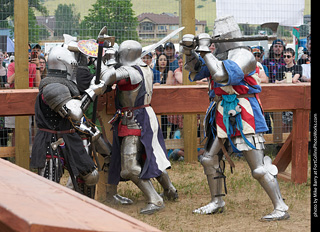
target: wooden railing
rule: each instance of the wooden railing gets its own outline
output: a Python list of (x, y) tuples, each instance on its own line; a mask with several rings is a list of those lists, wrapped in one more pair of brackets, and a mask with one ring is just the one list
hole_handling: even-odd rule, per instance
[(0, 231), (54, 231), (59, 232), (92, 231), (161, 231), (127, 215), (65, 187), (24, 169), (0, 158), (0, 180), (1, 184), (0, 193)]
[[(310, 84), (263, 84), (260, 96), (264, 111), (276, 112), (277, 111), (292, 111), (294, 116), (293, 121), (293, 127), (290, 134), (284, 134), (280, 131), (276, 131), (271, 135), (266, 135), (267, 143), (284, 143), (274, 162), (278, 167), (280, 173), (279, 176), (285, 179), (290, 180), (296, 183), (302, 183), (307, 181), (308, 161), (309, 120), (309, 115), (311, 107)], [(207, 94), (208, 90), (206, 86), (160, 86), (154, 87), (152, 101), (152, 106), (157, 114), (182, 114), (194, 115), (193, 120), (184, 123), (184, 130), (189, 123), (188, 131), (184, 131), (185, 138), (175, 142), (177, 148), (184, 148), (186, 161), (194, 161), (198, 158), (196, 149), (199, 145), (199, 140), (196, 136), (197, 126), (196, 114), (204, 114), (209, 104), (208, 96)], [(33, 115), (35, 101), (38, 90), (34, 89), (26, 90), (0, 90), (0, 98), (2, 103), (0, 105), (0, 116), (6, 116)], [(98, 111), (103, 112), (104, 117), (110, 117), (115, 113), (114, 102), (114, 92), (109, 93), (99, 97), (99, 102)], [(284, 172), (291, 161), (292, 167), (291, 176)], [(0, 148), (0, 154), (8, 152), (12, 152), (12, 148)], [(105, 130), (110, 134), (109, 130)], [(167, 142), (170, 147), (170, 142)]]

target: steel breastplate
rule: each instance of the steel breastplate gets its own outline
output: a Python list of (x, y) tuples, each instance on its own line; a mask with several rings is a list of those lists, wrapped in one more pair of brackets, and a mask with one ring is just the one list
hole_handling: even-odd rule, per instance
[[(135, 107), (135, 103), (139, 93), (141, 86), (140, 84), (138, 87), (132, 90), (124, 91), (119, 91), (118, 94), (119, 104), (120, 102), (121, 107)], [(139, 129), (139, 125), (136, 122), (133, 116), (133, 112), (131, 111), (125, 111), (121, 116), (121, 124), (123, 125), (127, 125), (128, 129)]]
[(138, 96), (141, 85), (139, 85), (136, 89), (132, 90), (124, 91), (119, 91), (118, 94), (119, 104), (120, 102), (121, 107), (135, 107), (135, 103)]

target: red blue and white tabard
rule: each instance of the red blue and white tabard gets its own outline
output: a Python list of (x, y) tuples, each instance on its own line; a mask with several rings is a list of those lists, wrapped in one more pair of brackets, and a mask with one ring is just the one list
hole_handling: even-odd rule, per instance
[[(254, 71), (248, 75), (244, 75), (239, 66), (234, 62), (230, 60), (224, 60), (223, 62), (228, 74), (228, 83), (218, 83), (213, 81), (207, 67), (203, 65), (200, 72), (195, 76), (194, 80), (198, 80), (210, 76), (210, 87), (209, 95), (211, 100), (216, 96), (230, 95), (234, 94), (239, 95), (253, 94), (253, 97), (244, 97), (238, 98), (241, 109), (241, 119), (243, 128), (242, 131), (244, 135), (261, 133), (268, 130), (263, 113), (261, 104), (258, 93), (261, 92), (260, 80), (258, 76), (259, 72), (259, 67)], [(215, 103), (212, 101), (208, 109), (206, 117), (214, 117), (215, 120), (207, 120), (210, 122), (215, 122), (215, 125), (206, 125), (214, 127), (216, 134), (219, 138), (228, 138), (225, 125), (223, 121), (223, 108), (220, 100), (215, 111), (212, 106)], [(240, 136), (241, 134), (239, 130), (236, 130), (235, 134), (231, 135), (231, 137)]]

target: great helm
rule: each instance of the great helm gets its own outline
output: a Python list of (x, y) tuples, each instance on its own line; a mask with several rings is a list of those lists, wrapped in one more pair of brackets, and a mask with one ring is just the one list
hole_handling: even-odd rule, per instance
[(77, 61), (75, 60), (75, 56), (73, 52), (70, 51), (65, 47), (56, 46), (51, 49), (48, 55), (48, 69), (49, 73), (59, 73), (63, 74), (63, 73), (67, 74), (68, 80), (71, 77), (74, 70), (77, 66)]
[[(229, 38), (229, 39), (233, 38), (242, 37), (242, 34), (240, 29), (233, 16), (227, 16), (219, 18), (215, 20), (213, 32), (213, 38), (219, 38), (224, 39)], [(242, 46), (243, 46), (243, 42), (225, 42), (221, 43), (215, 43), (216, 50), (216, 54), (219, 54), (227, 51), (228, 50)]]
[(137, 65), (146, 66), (146, 65), (141, 59), (142, 47), (140, 43), (136, 41), (132, 40), (126, 40), (120, 44), (118, 52), (118, 57), (119, 61), (122, 65), (131, 66)]

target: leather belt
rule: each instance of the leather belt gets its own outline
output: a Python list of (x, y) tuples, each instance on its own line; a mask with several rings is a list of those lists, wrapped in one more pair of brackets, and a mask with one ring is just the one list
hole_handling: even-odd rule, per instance
[(255, 97), (255, 94), (244, 94), (240, 95), (237, 95), (237, 98), (244, 98)]
[[(243, 98), (256, 97), (255, 94), (244, 94), (240, 95), (236, 95), (237, 98)], [(214, 95), (216, 96), (212, 99), (212, 97), (210, 100), (213, 100), (218, 103), (219, 102), (222, 100), (222, 96)]]
[(75, 129), (64, 130), (62, 131), (57, 131), (43, 128), (39, 128), (39, 130), (55, 134), (70, 134), (75, 133)]
[(121, 108), (121, 112), (128, 111), (132, 111), (143, 108), (151, 106), (150, 104), (145, 104), (147, 105), (143, 105), (135, 107), (125, 107)]

